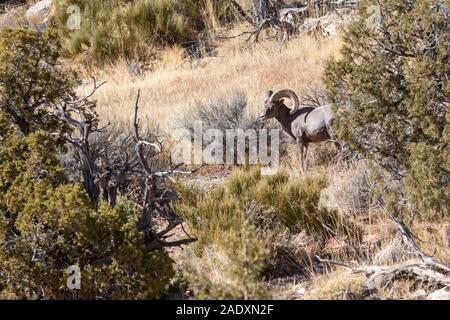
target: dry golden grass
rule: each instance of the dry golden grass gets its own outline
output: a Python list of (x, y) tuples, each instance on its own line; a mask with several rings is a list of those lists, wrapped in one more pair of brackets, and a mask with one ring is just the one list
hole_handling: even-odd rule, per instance
[(450, 217), (441, 219), (439, 222), (431, 223), (421, 223), (417, 222), (413, 224), (411, 228), (414, 235), (415, 235), (420, 239), (419, 244), (423, 251), (432, 256), (436, 260), (446, 265), (450, 265), (450, 247), (447, 236), (444, 231), (446, 226), (450, 225)]
[[(97, 92), (94, 97), (98, 102), (98, 111), (102, 119), (122, 123), (129, 123), (133, 115), (133, 105), (137, 90), (142, 88), (141, 116), (158, 121), (163, 129), (169, 129), (176, 126), (176, 119), (185, 112), (191, 112), (199, 102), (206, 102), (221, 96), (225, 96), (237, 89), (242, 89), (248, 94), (249, 113), (254, 114), (260, 112), (262, 96), (267, 89), (279, 89), (287, 87), (300, 92), (310, 87), (321, 87), (321, 75), (326, 59), (338, 54), (341, 42), (339, 37), (318, 40), (307, 35), (289, 43), (283, 48), (275, 41), (258, 44), (251, 49), (242, 49), (237, 41), (223, 42), (217, 50), (217, 57), (204, 59), (193, 63), (183, 58), (183, 52), (176, 47), (162, 53), (160, 67), (142, 77), (133, 76), (125, 62), (121, 62), (97, 74), (98, 78), (109, 82)], [(90, 84), (80, 88), (80, 93), (89, 92)]]
[(339, 269), (327, 274), (314, 277), (311, 282), (310, 287), (304, 298), (306, 300), (348, 300), (361, 299), (359, 292), (364, 288), (362, 288), (365, 278), (362, 274), (353, 274), (345, 270)]

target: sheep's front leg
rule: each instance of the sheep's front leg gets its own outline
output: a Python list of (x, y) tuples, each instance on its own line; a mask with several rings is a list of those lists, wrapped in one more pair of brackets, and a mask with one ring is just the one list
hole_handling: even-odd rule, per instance
[(303, 173), (305, 172), (304, 163), (305, 159), (304, 158), (304, 143), (301, 139), (297, 139), (297, 143), (299, 150), (299, 154), (301, 165), (301, 172)]

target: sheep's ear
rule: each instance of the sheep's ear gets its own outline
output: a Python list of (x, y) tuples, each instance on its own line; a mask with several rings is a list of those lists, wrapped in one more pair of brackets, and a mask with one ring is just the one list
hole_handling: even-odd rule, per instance
[(264, 96), (264, 102), (268, 102), (272, 95), (273, 95), (273, 91), (272, 90), (268, 90), (268, 92), (267, 90)]

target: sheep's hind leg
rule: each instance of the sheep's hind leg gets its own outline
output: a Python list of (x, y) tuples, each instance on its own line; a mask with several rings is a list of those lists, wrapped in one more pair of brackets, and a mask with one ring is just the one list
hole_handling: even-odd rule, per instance
[(308, 143), (304, 143), (303, 156), (304, 157), (303, 162), (304, 162), (303, 167), (304, 165), (303, 171), (306, 172), (308, 168), (307, 157), (308, 151), (308, 147), (309, 147)]
[(342, 149), (342, 147), (338, 140), (336, 135), (334, 131), (330, 125), (328, 125), (326, 126), (328, 134), (330, 138), (330, 139), (338, 150), (339, 151), (343, 150)]
[(332, 141), (338, 151), (338, 153), (336, 157), (337, 162), (342, 162), (346, 165), (348, 165), (348, 157), (343, 150), (343, 148), (341, 144), (338, 140), (336, 135), (334, 131), (331, 127), (332, 126), (327, 126), (327, 130), (330, 137), (331, 143)]

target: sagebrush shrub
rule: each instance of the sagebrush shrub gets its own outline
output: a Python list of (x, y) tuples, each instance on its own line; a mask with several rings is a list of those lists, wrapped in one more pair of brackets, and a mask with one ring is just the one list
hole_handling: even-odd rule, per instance
[(224, 96), (218, 97), (211, 102), (199, 104), (196, 110), (193, 114), (187, 114), (183, 120), (183, 126), (188, 130), (193, 131), (195, 121), (201, 121), (204, 128), (204, 130), (212, 128), (222, 130), (224, 131), (228, 129), (248, 129), (253, 127), (255, 121), (246, 114), (247, 102), (247, 97), (244, 91), (236, 90), (228, 96)]
[[(247, 163), (250, 153), (258, 150), (263, 139), (267, 139), (267, 148), (271, 148), (270, 143), (279, 138), (272, 136), (281, 130), (273, 124), (263, 126), (259, 121), (257, 116), (250, 115), (247, 108), (248, 106), (247, 96), (245, 92), (238, 89), (227, 95), (218, 96), (208, 102), (199, 104), (194, 112), (185, 114), (181, 120), (181, 126), (188, 130), (193, 139), (197, 133), (203, 134), (203, 142), (205, 146), (212, 142), (212, 138), (217, 139), (214, 132), (213, 137), (206, 137), (205, 133), (210, 129), (217, 130), (222, 134), (224, 147), (223, 152), (223, 159), (224, 163), (229, 161), (227, 156), (231, 151), (234, 158), (234, 164), (240, 164)], [(284, 154), (285, 150), (284, 145), (284, 136), (280, 136), (281, 144), (279, 152)], [(245, 147), (243, 159), (238, 153), (238, 147)], [(234, 140), (228, 141), (227, 133), (236, 133)], [(240, 134), (245, 135), (245, 142), (240, 140), (242, 139), (235, 137)]]

